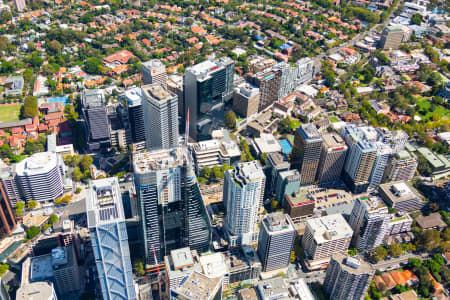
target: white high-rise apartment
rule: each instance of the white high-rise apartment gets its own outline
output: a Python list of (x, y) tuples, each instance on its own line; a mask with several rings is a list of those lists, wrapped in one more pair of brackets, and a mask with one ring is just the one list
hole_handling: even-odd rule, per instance
[(159, 83), (166, 87), (167, 83), (167, 77), (166, 68), (164, 64), (160, 61), (157, 59), (153, 59), (143, 63), (142, 64), (143, 84), (145, 85)]
[(33, 200), (40, 201), (52, 201), (63, 194), (63, 181), (64, 163), (61, 157), (53, 152), (38, 152), (20, 162), (16, 166), (17, 182), (23, 198), (27, 201)]
[(350, 225), (349, 225), (341, 214), (335, 214), (311, 219), (306, 221), (305, 232), (302, 239), (302, 245), (305, 250), (306, 258), (310, 261), (307, 261), (307, 266), (312, 269), (313, 269), (327, 263), (332, 254), (339, 252), (346, 251), (349, 247), (353, 232)]
[(350, 225), (354, 232), (353, 243), (358, 250), (367, 250), (375, 248), (382, 244), (384, 238), (389, 231), (389, 224), (390, 218), (387, 207), (381, 199), (373, 197), (374, 198), (366, 198), (356, 199), (349, 221)]
[(390, 160), (386, 168), (384, 176), (386, 180), (393, 181), (410, 181), (414, 177), (416, 170), (418, 166), (418, 161), (416, 157), (412, 156), (409, 152), (405, 150), (401, 150), (396, 153)]
[(86, 202), (87, 222), (90, 233), (100, 286), (103, 299), (137, 299), (135, 294), (127, 232), (120, 188), (117, 177), (112, 177), (91, 181), (86, 197)]
[(391, 147), (381, 142), (374, 143), (377, 150), (376, 160), (375, 160), (370, 179), (369, 185), (368, 189), (373, 189), (377, 187), (381, 183), (387, 165), (393, 153), (393, 151)]
[(228, 235), (230, 246), (246, 245), (258, 241), (258, 214), (263, 202), (264, 191), (266, 178), (262, 167), (257, 160), (252, 162), (239, 163), (234, 170), (230, 170), (225, 173), (225, 177), (223, 195), (223, 200), (226, 210), (226, 217), (224, 221), (224, 225)]
[[(358, 193), (365, 192), (369, 185), (370, 176), (376, 159), (377, 151), (373, 141), (374, 139), (373, 134), (367, 130), (365, 130), (352, 124), (342, 127), (340, 134), (349, 148), (344, 167), (343, 177), (346, 183), (354, 193)], [(376, 133), (375, 135), (375, 141), (376, 139)]]
[(169, 91), (160, 83), (156, 83), (154, 84), (142, 86), (144, 120), (146, 139), (146, 145), (148, 150), (170, 149), (178, 146), (178, 99), (177, 95)]

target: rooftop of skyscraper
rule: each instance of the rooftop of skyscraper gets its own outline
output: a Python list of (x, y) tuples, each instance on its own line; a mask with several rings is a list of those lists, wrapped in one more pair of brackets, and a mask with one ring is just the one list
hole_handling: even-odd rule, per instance
[(322, 136), (323, 141), (327, 148), (344, 147), (346, 148), (346, 145), (344, 141), (337, 133), (333, 132), (325, 133)]
[(267, 229), (271, 232), (278, 232), (285, 231), (294, 230), (294, 228), (292, 222), (289, 217), (289, 216), (281, 212), (277, 212), (269, 214), (263, 219), (263, 222)]
[(84, 107), (86, 108), (95, 107), (99, 107), (105, 105), (105, 99), (103, 90), (99, 89), (88, 89), (83, 92), (82, 102)]
[(362, 197), (361, 199), (366, 205), (369, 211), (376, 210), (377, 210), (384, 207), (385, 208), (387, 213), (387, 208), (385, 204), (380, 198), (376, 197)]
[(307, 123), (309, 124), (303, 124), (299, 127), (297, 129), (298, 132), (303, 136), (305, 140), (320, 140), (321, 138), (321, 136), (316, 126), (312, 123)]
[(128, 89), (125, 93), (125, 99), (126, 97), (128, 107), (138, 106), (141, 105), (142, 95), (142, 91), (140, 87), (134, 87), (136, 88)]
[(334, 215), (329, 215), (307, 220), (307, 223), (313, 231), (313, 235), (315, 240), (318, 244), (321, 244), (331, 240), (336, 240), (344, 238), (351, 238), (354, 232), (341, 214), (332, 214)]
[(142, 91), (150, 98), (159, 102), (163, 102), (172, 99), (176, 95), (164, 88), (161, 84), (157, 83), (156, 84), (146, 85), (142, 86)]
[(198, 272), (194, 271), (193, 273), (183, 280), (180, 286), (176, 288), (176, 292), (188, 298), (188, 299), (205, 300), (213, 299), (216, 294), (220, 289), (220, 284), (222, 280), (222, 277), (210, 278)]
[(86, 199), (87, 222), (90, 229), (99, 225), (117, 221), (124, 220), (124, 214), (120, 189), (117, 177), (107, 178), (90, 181), (89, 188), (87, 192)]
[(39, 282), (29, 283), (21, 286), (16, 293), (16, 300), (23, 300), (44, 299), (54, 299), (55, 294), (53, 284), (49, 282), (45, 281), (41, 281)]
[(57, 154), (53, 152), (38, 152), (28, 157), (20, 162), (16, 164), (16, 172), (18, 176), (31, 176), (33, 175), (47, 173), (57, 165), (58, 161)]
[(159, 60), (157, 59), (152, 59), (148, 61), (142, 63), (142, 65), (148, 68), (161, 67), (165, 65)]
[(258, 180), (261, 178), (265, 178), (265, 176), (262, 168), (259, 162), (255, 160), (255, 161), (239, 163), (236, 167), (235, 170), (231, 170), (232, 173), (233, 171), (234, 176), (234, 180), (239, 182), (239, 184), (243, 184), (243, 185), (247, 184), (247, 182)]
[(183, 148), (174, 148), (172, 149), (158, 150), (149, 152), (135, 153), (133, 157), (133, 168), (135, 173), (144, 173), (152, 171), (173, 168), (179, 166), (183, 164)]
[(292, 207), (295, 207), (314, 203), (315, 202), (314, 198), (307, 189), (300, 189), (300, 190), (296, 192), (293, 194), (285, 195), (285, 198)]
[(259, 93), (259, 88), (247, 82), (245, 82), (241, 84), (236, 88), (237, 93), (249, 98)]
[(193, 74), (202, 78), (204, 78), (209, 74), (212, 72), (217, 70), (233, 62), (229, 57), (223, 57), (219, 59), (210, 59), (206, 60), (187, 69), (187, 71), (188, 71)]
[(344, 254), (345, 253), (336, 253), (332, 255), (332, 258), (341, 264), (342, 269), (350, 273), (355, 274), (373, 274), (375, 271), (371, 264), (367, 262), (356, 257), (349, 256)]

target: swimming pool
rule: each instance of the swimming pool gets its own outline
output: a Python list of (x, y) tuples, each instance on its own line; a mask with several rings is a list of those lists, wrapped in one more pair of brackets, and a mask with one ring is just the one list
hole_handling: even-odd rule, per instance
[(282, 140), (279, 140), (279, 143), (282, 148), (283, 153), (288, 154), (290, 154), (292, 151), (292, 147), (288, 140), (286, 139)]
[(68, 96), (63, 96), (61, 97), (57, 97), (49, 98), (48, 97), (47, 102), (52, 103), (56, 102), (60, 102), (64, 105), (67, 105), (69, 103), (68, 98)]

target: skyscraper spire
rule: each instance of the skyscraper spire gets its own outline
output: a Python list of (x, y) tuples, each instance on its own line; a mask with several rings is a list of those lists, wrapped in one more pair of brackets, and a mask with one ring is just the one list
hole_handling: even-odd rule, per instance
[(186, 123), (185, 134), (185, 145), (186, 147), (188, 143), (189, 133), (189, 115), (190, 113), (189, 108), (188, 106), (187, 113)]

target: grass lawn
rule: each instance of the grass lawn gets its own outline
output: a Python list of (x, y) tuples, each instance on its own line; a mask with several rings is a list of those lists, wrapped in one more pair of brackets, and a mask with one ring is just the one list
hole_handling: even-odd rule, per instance
[(329, 119), (331, 123), (334, 123), (339, 121), (337, 117), (335, 116), (330, 116)]
[(439, 118), (445, 117), (450, 118), (450, 110), (449, 110), (442, 106), (438, 105), (435, 106), (435, 110), (434, 111), (430, 111), (431, 104), (431, 100), (428, 98), (423, 97), (419, 100), (416, 101), (417, 107), (416, 106), (416, 111), (424, 110), (428, 112), (424, 115), (419, 114), (418, 112), (415, 114), (421, 117), (423, 121), (431, 119), (433, 114), (435, 114), (439, 116)]
[(23, 104), (15, 104), (11, 105), (1, 105), (0, 108), (0, 121), (5, 122), (15, 121), (19, 120), (20, 109), (22, 105)]
[(296, 128), (300, 127), (301, 123), (299, 120), (295, 119), (291, 120), (291, 125), (292, 129), (296, 129)]

